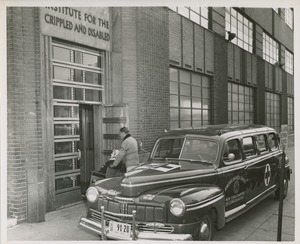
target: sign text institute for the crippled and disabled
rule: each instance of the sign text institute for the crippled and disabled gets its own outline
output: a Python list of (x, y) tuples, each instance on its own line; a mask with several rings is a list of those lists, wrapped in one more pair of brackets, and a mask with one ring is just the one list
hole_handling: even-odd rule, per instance
[(109, 9), (104, 7), (86, 8), (57, 7), (56, 7), (43, 7), (45, 8), (40, 8), (41, 10), (40, 14), (41, 30), (44, 35), (51, 36), (95, 47), (106, 50), (110, 49)]

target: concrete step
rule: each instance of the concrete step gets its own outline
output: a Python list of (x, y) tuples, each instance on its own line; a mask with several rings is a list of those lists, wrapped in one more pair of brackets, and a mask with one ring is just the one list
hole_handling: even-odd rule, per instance
[(7, 228), (9, 228), (13, 227), (17, 225), (17, 219), (16, 218), (8, 217), (7, 222)]

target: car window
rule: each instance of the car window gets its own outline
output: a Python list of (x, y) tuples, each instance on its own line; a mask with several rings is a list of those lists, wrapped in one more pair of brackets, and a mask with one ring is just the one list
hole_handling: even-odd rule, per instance
[(257, 147), (260, 153), (268, 151), (267, 150), (267, 148), (266, 135), (257, 135), (256, 138), (257, 143)]
[(243, 146), (242, 146), (245, 157), (248, 158), (252, 156), (256, 155), (255, 145), (254, 142), (254, 138), (252, 137), (246, 137), (242, 139), (242, 142)]
[(218, 151), (218, 146), (217, 142), (205, 140), (197, 139), (186, 139), (180, 158), (183, 159), (199, 160), (202, 161), (214, 162), (216, 159)]
[(156, 158), (179, 158), (179, 157), (181, 150), (183, 144), (184, 138), (172, 138), (168, 139), (163, 139), (159, 140), (158, 144), (157, 144), (154, 156)]
[(278, 148), (278, 144), (277, 139), (275, 133), (270, 133), (268, 136), (268, 140), (269, 148), (272, 150), (274, 150)]
[(224, 162), (228, 163), (234, 161), (232, 162), (237, 162), (237, 160), (241, 160), (242, 157), (239, 140), (237, 139), (233, 139), (235, 140), (230, 140), (225, 143), (225, 148), (223, 154), (223, 158)]

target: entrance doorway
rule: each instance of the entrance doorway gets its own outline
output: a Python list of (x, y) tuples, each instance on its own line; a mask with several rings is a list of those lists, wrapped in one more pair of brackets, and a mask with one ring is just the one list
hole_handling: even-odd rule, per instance
[[(67, 139), (61, 142), (57, 141), (55, 144), (56, 153), (55, 166), (55, 188), (56, 192), (55, 203), (56, 208), (69, 204), (80, 201), (83, 199), (89, 184), (91, 171), (95, 169), (96, 160), (99, 160), (101, 137), (102, 133), (98, 130), (101, 125), (101, 118), (99, 115), (101, 112), (101, 107), (97, 105), (85, 104), (78, 104), (78, 123), (76, 127), (73, 131), (73, 136), (71, 140)], [(100, 125), (95, 127), (95, 124)]]
[[(52, 71), (53, 95), (54, 155), (54, 178), (55, 198), (50, 200), (54, 202), (54, 208), (56, 208), (76, 202), (80, 201), (88, 186), (90, 171), (95, 168), (95, 158), (98, 160), (101, 149), (100, 147), (102, 135), (101, 124), (101, 109), (100, 107), (103, 103), (103, 99), (105, 72), (105, 52), (100, 50), (95, 49), (60, 41), (53, 38), (51, 43)], [(53, 182), (51, 177), (50, 182)]]

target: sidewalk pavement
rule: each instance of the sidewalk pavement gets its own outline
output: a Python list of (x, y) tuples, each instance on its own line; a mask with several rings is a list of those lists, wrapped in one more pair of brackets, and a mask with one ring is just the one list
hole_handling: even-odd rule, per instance
[[(52, 212), (46, 214), (46, 221), (39, 223), (24, 223), (8, 229), (7, 236), (7, 241), (69, 241), (73, 240), (80, 241), (93, 241), (101, 239), (98, 236), (87, 232), (78, 227), (78, 221), (81, 216), (86, 214), (87, 204), (82, 202), (76, 205)], [(252, 226), (243, 229), (245, 233), (230, 231), (230, 233), (218, 235), (217, 241), (230, 241), (228, 240), (237, 241), (277, 241), (277, 235), (278, 208), (273, 208), (266, 219), (261, 222), (258, 221), (257, 226)], [(285, 201), (284, 206), (282, 236), (282, 241), (294, 241), (295, 236), (295, 217), (294, 213), (295, 201), (293, 196)], [(239, 222), (237, 224), (241, 225), (243, 223)]]

